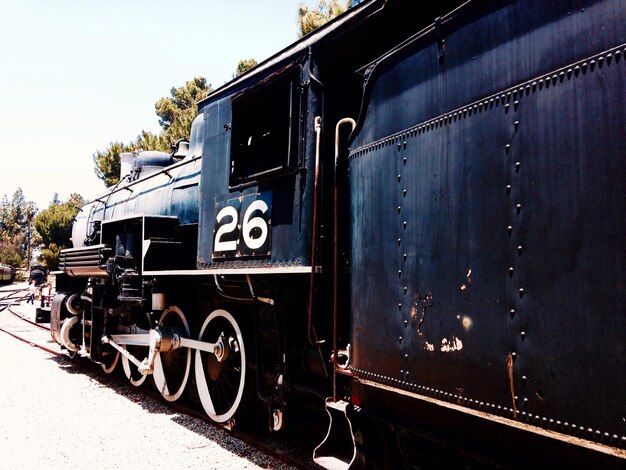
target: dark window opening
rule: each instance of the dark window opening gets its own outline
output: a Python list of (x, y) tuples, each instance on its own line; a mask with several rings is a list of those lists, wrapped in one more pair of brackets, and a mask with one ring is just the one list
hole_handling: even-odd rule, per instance
[(233, 100), (232, 108), (231, 173), (230, 184), (235, 185), (240, 184), (267, 176), (273, 175), (294, 165), (297, 160), (300, 105), (299, 80), (299, 69), (295, 68), (267, 83), (258, 85), (253, 91), (245, 93)]

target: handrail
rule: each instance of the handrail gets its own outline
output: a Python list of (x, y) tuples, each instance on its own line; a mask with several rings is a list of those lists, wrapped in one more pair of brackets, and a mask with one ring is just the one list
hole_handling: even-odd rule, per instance
[(338, 286), (339, 282), (338, 263), (339, 254), (338, 237), (338, 190), (337, 171), (339, 155), (339, 128), (344, 124), (350, 124), (352, 133), (356, 126), (356, 121), (351, 118), (343, 118), (337, 122), (335, 130), (335, 155), (334, 178), (334, 218), (333, 227), (334, 247), (333, 276), (334, 280), (333, 285), (333, 377), (333, 401), (337, 401), (336, 382), (336, 374), (338, 354), (337, 345), (337, 330), (338, 308)]
[(82, 206), (84, 207), (95, 202), (100, 202), (106, 204), (102, 199), (102, 197), (107, 197), (107, 198), (116, 193), (125, 190), (130, 190), (130, 187), (137, 184), (148, 180), (162, 174), (166, 174), (171, 180), (172, 176), (168, 173), (172, 170), (194, 162), (201, 159), (202, 155), (198, 156), (195, 156), (170, 165), (158, 171), (145, 176), (133, 181), (131, 181), (126, 185), (117, 187), (108, 193), (100, 195), (92, 200), (87, 202)]

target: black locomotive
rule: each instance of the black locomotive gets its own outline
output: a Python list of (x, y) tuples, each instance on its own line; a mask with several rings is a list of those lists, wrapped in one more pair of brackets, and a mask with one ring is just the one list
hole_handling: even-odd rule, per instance
[(230, 426), (263, 403), (272, 430), (282, 430), (309, 396), (326, 408), (331, 420), (327, 437), (314, 451), (316, 463), (329, 468), (417, 466), (421, 468), (492, 465), (510, 468), (535, 468), (558, 462), (573, 468), (623, 467), (626, 456), (625, 174), (626, 165), (624, 0), (410, 2), (373, 0), (364, 2), (215, 91), (201, 102), (188, 142), (180, 141), (175, 153), (145, 152), (124, 161), (122, 182), (83, 208), (73, 229), (74, 248), (63, 251), (51, 319), (52, 337), (73, 354), (81, 350), (110, 373), (119, 361), (132, 384), (141, 385), (149, 375), (165, 399), (175, 401), (190, 391), (211, 420)]

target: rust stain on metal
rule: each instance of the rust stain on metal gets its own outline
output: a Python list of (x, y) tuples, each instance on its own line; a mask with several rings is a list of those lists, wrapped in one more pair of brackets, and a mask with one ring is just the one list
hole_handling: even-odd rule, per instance
[(513, 373), (513, 357), (510, 352), (507, 357), (507, 365), (509, 381), (511, 396), (512, 401), (513, 415), (516, 420), (517, 418), (517, 412), (515, 398), (514, 380)]
[(426, 318), (426, 313), (428, 308), (432, 307), (433, 304), (432, 299), (432, 293), (427, 293), (423, 298), (418, 291), (416, 291), (413, 300), (411, 311), (411, 317), (413, 322), (417, 322), (417, 326), (416, 331), (418, 335), (423, 336), (422, 327)]

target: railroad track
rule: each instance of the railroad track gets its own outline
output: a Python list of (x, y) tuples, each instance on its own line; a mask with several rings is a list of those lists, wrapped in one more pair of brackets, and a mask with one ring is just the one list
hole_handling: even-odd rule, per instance
[[(61, 350), (58, 344), (52, 340), (49, 330), (49, 324), (35, 321), (37, 306), (23, 304), (29, 295), (27, 289), (22, 288), (0, 289), (0, 333), (6, 334), (35, 348), (40, 349), (53, 356), (69, 356), (66, 351)], [(261, 433), (260, 435), (251, 430), (228, 429), (211, 422), (191, 403), (182, 401), (167, 404), (171, 409), (177, 412), (200, 419), (216, 427), (221, 429), (254, 448), (293, 468), (307, 470), (321, 468), (314, 464), (304, 448), (294, 441), (294, 435), (282, 437), (274, 434)], [(71, 362), (72, 367), (91, 374), (99, 374), (101, 383), (110, 383), (114, 381), (116, 385), (128, 387), (129, 390), (138, 391), (126, 379), (123, 373), (117, 374), (107, 374), (100, 368), (79, 353)], [(152, 386), (141, 386), (138, 390), (155, 400), (162, 401), (161, 395)]]
[(22, 302), (26, 300), (28, 296), (28, 289), (20, 288), (0, 290), (0, 332), (7, 334), (18, 340), (22, 341), (56, 356), (62, 354), (52, 339), (49, 332), (49, 325), (35, 322), (35, 317), (37, 309), (35, 305), (30, 305), (22, 306)]

